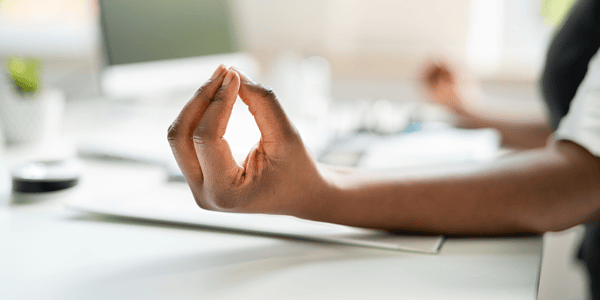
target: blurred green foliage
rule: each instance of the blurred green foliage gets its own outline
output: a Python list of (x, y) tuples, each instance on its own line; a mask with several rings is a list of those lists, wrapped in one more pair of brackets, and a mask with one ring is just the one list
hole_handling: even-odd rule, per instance
[(572, 6), (575, 2), (575, 0), (542, 0), (542, 14), (545, 20), (549, 23), (554, 26), (560, 25)]
[(40, 62), (38, 59), (13, 56), (8, 58), (7, 63), (7, 70), (14, 83), (14, 87), (19, 94), (26, 95), (33, 95), (40, 87)]

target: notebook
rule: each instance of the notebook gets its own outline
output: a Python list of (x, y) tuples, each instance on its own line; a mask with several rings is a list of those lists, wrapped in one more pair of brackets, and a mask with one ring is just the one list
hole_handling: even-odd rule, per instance
[(253, 214), (226, 213), (203, 210), (197, 206), (187, 186), (183, 183), (166, 184), (142, 191), (123, 193), (103, 193), (97, 196), (84, 193), (66, 203), (67, 208), (78, 211), (101, 214), (132, 219), (193, 226), (210, 230), (222, 230), (247, 234), (253, 234), (270, 237), (322, 242), (400, 251), (429, 254), (435, 254), (439, 252), (444, 240), (442, 236), (420, 236), (395, 234), (384, 231), (363, 229), (321, 222), (310, 221), (288, 216)]

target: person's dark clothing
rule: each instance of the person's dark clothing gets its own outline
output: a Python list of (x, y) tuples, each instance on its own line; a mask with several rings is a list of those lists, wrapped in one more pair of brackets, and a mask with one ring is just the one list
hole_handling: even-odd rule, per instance
[[(567, 113), (572, 100), (587, 71), (589, 61), (600, 49), (600, 0), (581, 0), (572, 7), (566, 20), (555, 36), (548, 50), (545, 68), (541, 80), (541, 89), (549, 110), (552, 126), (556, 129), (560, 121)], [(592, 224), (587, 224), (585, 236), (580, 249), (578, 257), (585, 265), (589, 274), (591, 294), (593, 299), (600, 300), (600, 222)]]

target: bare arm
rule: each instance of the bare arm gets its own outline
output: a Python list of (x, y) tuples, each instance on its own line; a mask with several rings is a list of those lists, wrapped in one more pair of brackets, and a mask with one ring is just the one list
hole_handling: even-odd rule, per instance
[(545, 146), (548, 138), (553, 130), (547, 123), (536, 120), (526, 121), (516, 121), (490, 115), (480, 114), (466, 110), (457, 114), (457, 126), (465, 128), (494, 128), (500, 131), (503, 145), (519, 149), (531, 149), (543, 147)]
[(330, 197), (308, 218), (356, 226), (395, 230), (404, 230), (433, 233), (458, 234), (487, 234), (530, 233), (564, 229), (597, 217), (600, 212), (600, 160), (577, 145), (569, 142), (561, 142), (554, 145), (513, 155), (486, 165), (478, 165), (446, 171), (442, 170), (423, 175), (394, 173), (381, 174), (364, 172), (354, 172), (332, 175), (337, 187)]
[[(253, 82), (240, 72), (220, 68), (184, 108), (169, 130), (169, 139), (173, 152), (199, 206), (207, 209), (234, 212), (284, 214), (309, 219), (370, 228), (428, 233), (459, 234), (496, 234), (533, 233), (562, 229), (597, 218), (600, 211), (600, 160), (575, 144), (568, 142), (553, 143), (545, 148), (525, 152), (467, 170), (413, 174), (391, 173), (375, 173), (349, 169), (319, 168), (305, 148), (300, 137), (286, 116), (272, 90)], [(236, 163), (226, 142), (223, 138), (232, 107), (238, 94), (249, 107), (261, 132), (261, 139), (241, 166)]]
[(461, 87), (458, 81), (457, 75), (444, 63), (437, 64), (432, 64), (424, 68), (423, 75), (423, 81), (425, 89), (433, 101), (444, 106), (454, 113), (456, 120), (456, 125), (465, 128), (494, 128), (500, 131), (502, 138), (502, 144), (509, 147), (521, 149), (530, 149), (544, 147), (549, 136), (554, 131), (551, 127), (544, 116), (537, 115), (533, 118), (517, 120), (513, 117), (509, 117), (501, 115), (480, 112), (466, 105), (466, 99), (471, 93), (465, 92), (465, 89), (472, 89), (473, 82), (463, 83), (470, 87)]

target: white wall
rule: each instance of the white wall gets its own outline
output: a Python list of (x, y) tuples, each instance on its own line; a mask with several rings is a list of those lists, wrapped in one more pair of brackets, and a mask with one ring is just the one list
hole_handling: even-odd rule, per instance
[(96, 24), (97, 10), (93, 0), (2, 0), (0, 6), (0, 56), (9, 55), (30, 55), (47, 58), (74, 59), (79, 59), (93, 55), (96, 47), (98, 34)]
[(242, 0), (232, 0), (240, 32), (247, 48), (258, 55), (266, 64), (278, 51), (291, 49), (306, 55), (317, 54), (327, 57), (332, 63), (334, 75), (345, 77), (363, 76), (372, 77), (398, 76), (403, 77), (408, 76), (426, 54), (442, 51), (462, 59), (467, 40), (470, 0), (445, 1), (441, 0), (403, 1), (379, 0), (366, 1), (362, 0), (331, 0), (285, 1), (263, 0), (254, 1)]
[(541, 69), (546, 46), (552, 30), (541, 18), (541, 1), (535, 0), (424, 0), (418, 1), (366, 0), (297, 0), (287, 1), (265, 0), (231, 0), (240, 32), (247, 48), (258, 55), (265, 64), (269, 64), (273, 57), (281, 50), (293, 50), (305, 55), (318, 54), (331, 59), (334, 76), (345, 78), (373, 78), (377, 79), (410, 78), (426, 58), (441, 55), (451, 57), (468, 66), (481, 78), (489, 80), (501, 80), (534, 81)]
[[(240, 37), (248, 50), (253, 51), (267, 67), (281, 50), (292, 50), (302, 55), (319, 54), (330, 59), (334, 76), (342, 78), (399, 79), (414, 76), (414, 72), (427, 57), (442, 55), (450, 56), (469, 66), (481, 77), (533, 81), (540, 71), (545, 47), (552, 29), (542, 23), (540, 1), (536, 0), (345, 0), (227, 0), (231, 3)], [(95, 55), (98, 38), (96, 0), (3, 0), (0, 9), (0, 56), (14, 53), (64, 59), (79, 59)], [(484, 45), (489, 45), (491, 40), (497, 49), (483, 47), (484, 54), (482, 59), (469, 50)], [(497, 58), (499, 65), (494, 65), (488, 54), (490, 49), (499, 53)], [(486, 10), (493, 15), (484, 16), (486, 7), (495, 5), (501, 9)]]

